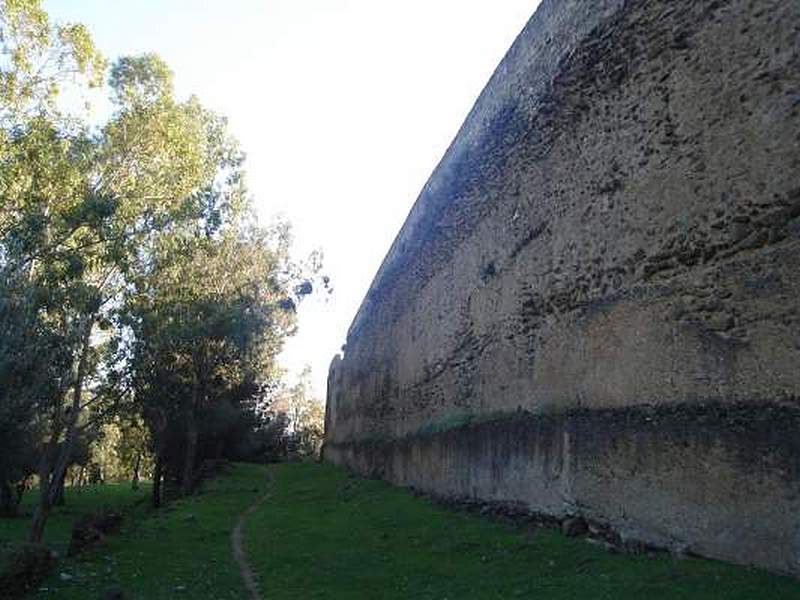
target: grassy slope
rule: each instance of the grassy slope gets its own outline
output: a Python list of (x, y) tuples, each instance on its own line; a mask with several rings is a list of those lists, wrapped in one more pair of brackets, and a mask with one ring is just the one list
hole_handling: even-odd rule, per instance
[[(379, 481), (358, 480), (331, 466), (294, 464), (272, 467), (271, 498), (246, 520), (246, 546), (267, 598), (355, 599), (430, 598), (443, 599), (522, 598), (573, 599), (678, 598), (779, 600), (800, 598), (800, 582), (710, 561), (612, 555), (580, 539), (568, 539), (549, 529), (524, 530), (464, 513), (451, 512)], [(104, 591), (117, 586), (133, 599), (198, 598), (246, 598), (238, 569), (231, 556), (230, 533), (239, 514), (259, 498), (265, 489), (264, 466), (236, 465), (228, 474), (209, 484), (201, 495), (174, 503), (155, 514), (140, 503), (120, 534), (109, 538), (106, 544), (75, 559), (64, 560), (34, 598), (86, 599), (101, 598)], [(56, 512), (48, 532), (48, 542), (65, 549), (74, 515), (108, 504), (129, 507), (147, 491), (132, 493), (128, 486), (111, 484), (68, 497), (69, 509)], [(0, 520), (0, 541), (25, 537), (28, 519)]]
[[(231, 555), (230, 534), (238, 515), (264, 493), (265, 467), (254, 465), (236, 465), (229, 473), (207, 484), (200, 495), (174, 502), (157, 512), (147, 510), (127, 522), (120, 533), (109, 538), (104, 545), (73, 559), (63, 561), (34, 597), (83, 600), (101, 598), (104, 591), (116, 587), (124, 591), (127, 599), (155, 600), (180, 598), (217, 599), (240, 599), (246, 597), (238, 569)], [(63, 581), (62, 572), (71, 578)]]
[[(149, 485), (143, 484), (138, 491), (132, 490), (129, 482), (122, 484), (110, 484), (84, 487), (77, 491), (71, 488), (66, 489), (67, 506), (56, 507), (50, 517), (45, 533), (45, 542), (61, 555), (65, 554), (69, 544), (72, 526), (76, 518), (82, 514), (94, 512), (106, 506), (125, 511), (139, 500), (145, 500), (149, 492)], [(38, 491), (34, 490), (25, 494), (19, 516), (13, 519), (0, 518), (0, 545), (27, 540), (34, 506), (38, 499)]]
[(329, 466), (292, 464), (271, 468), (273, 478), (271, 499), (247, 520), (246, 547), (267, 599), (357, 599), (427, 598), (446, 599), (532, 598), (563, 599), (657, 599), (661, 598), (747, 600), (758, 598), (774, 600), (800, 598), (800, 584), (791, 580), (715, 562), (611, 554), (581, 539), (570, 539), (551, 529), (524, 530), (463, 513), (451, 512), (378, 481), (366, 481), (348, 477), (343, 471)]

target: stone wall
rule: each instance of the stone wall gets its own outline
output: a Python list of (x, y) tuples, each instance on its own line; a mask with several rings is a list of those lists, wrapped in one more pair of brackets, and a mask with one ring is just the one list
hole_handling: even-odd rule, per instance
[(350, 329), (344, 356), (333, 359), (329, 378), (325, 455), (329, 460), (438, 494), (518, 502), (553, 515), (580, 513), (615, 526), (624, 536), (800, 575), (800, 3), (781, 0), (544, 0), (493, 76), (418, 199), (384, 261)]

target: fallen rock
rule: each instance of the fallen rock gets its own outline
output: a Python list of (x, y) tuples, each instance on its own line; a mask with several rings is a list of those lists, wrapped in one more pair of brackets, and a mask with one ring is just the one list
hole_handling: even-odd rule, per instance
[(73, 526), (68, 555), (73, 556), (87, 548), (103, 541), (106, 536), (119, 530), (123, 520), (122, 514), (112, 510), (102, 510), (104, 511), (83, 516), (77, 520)]
[(561, 525), (562, 533), (568, 537), (575, 537), (583, 535), (587, 533), (589, 529), (587, 523), (583, 518), (578, 516), (579, 517), (570, 517), (563, 520)]

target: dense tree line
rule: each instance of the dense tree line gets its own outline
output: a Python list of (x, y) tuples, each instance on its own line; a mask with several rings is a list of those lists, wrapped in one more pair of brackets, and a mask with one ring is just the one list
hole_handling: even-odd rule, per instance
[[(62, 500), (65, 482), (84, 479), (92, 455), (126, 457), (136, 479), (143, 469), (152, 470), (155, 504), (159, 504), (164, 480), (183, 493), (191, 493), (203, 459), (263, 455), (275, 436), (277, 415), (263, 407), (277, 383), (276, 354), (295, 327), (295, 305), (314, 289), (320, 265), (317, 255), (299, 264), (290, 257), (290, 230), (284, 222), (263, 228), (254, 217), (243, 171), (244, 155), (227, 130), (225, 119), (203, 107), (196, 98), (176, 99), (169, 67), (155, 54), (120, 58), (109, 67), (83, 26), (54, 24), (36, 0), (0, 0), (0, 509), (11, 515), (27, 482), (37, 480), (39, 498), (29, 538), (40, 542), (51, 507)], [(114, 108), (106, 122), (97, 125), (74, 107), (94, 90), (107, 91)]]

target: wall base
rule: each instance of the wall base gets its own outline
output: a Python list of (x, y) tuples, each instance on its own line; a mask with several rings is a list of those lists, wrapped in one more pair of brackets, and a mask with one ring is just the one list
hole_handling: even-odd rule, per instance
[(568, 412), (560, 415), (514, 414), (437, 433), (414, 435), (399, 439), (325, 444), (325, 459), (365, 475), (378, 476), (398, 485), (412, 487), (439, 497), (465, 497), (491, 502), (519, 503), (536, 512), (559, 517), (576, 513), (614, 528), (624, 539), (800, 576), (800, 408), (762, 403), (731, 405), (715, 404)]

